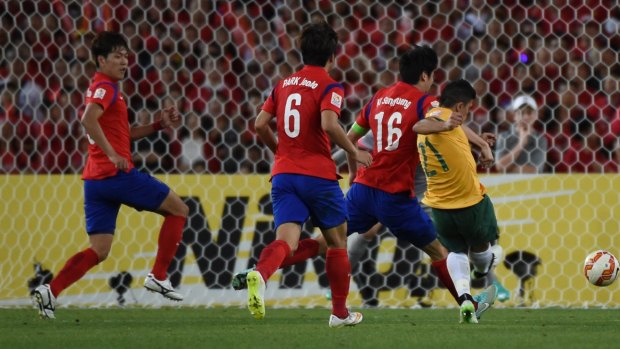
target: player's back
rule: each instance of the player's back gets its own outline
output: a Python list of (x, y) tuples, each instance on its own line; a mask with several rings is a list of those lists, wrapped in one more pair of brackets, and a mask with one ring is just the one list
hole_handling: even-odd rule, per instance
[[(479, 180), (476, 169), (476, 164), (472, 154), (470, 144), (462, 127), (458, 127), (450, 131), (433, 134), (418, 136), (418, 142), (420, 160), (427, 177), (427, 189), (423, 203), (431, 207), (446, 209), (462, 208), (471, 206), (479, 202), (486, 190)], [(452, 113), (450, 109), (444, 108), (433, 108), (428, 112), (426, 117), (446, 121)]]
[(338, 178), (335, 164), (331, 157), (331, 146), (329, 138), (321, 125), (321, 112), (325, 110), (331, 110), (340, 115), (344, 91), (342, 85), (334, 81), (323, 67), (306, 65), (301, 70), (278, 82), (272, 93), (263, 106), (263, 110), (275, 114), (277, 122), (278, 143), (272, 175), (283, 173), (301, 174), (334, 180)]
[(355, 182), (379, 189), (390, 193), (407, 192), (412, 192), (414, 185), (413, 176), (416, 166), (419, 162), (416, 144), (416, 134), (412, 129), (414, 124), (424, 116), (424, 111), (437, 100), (411, 85), (403, 82), (398, 82), (390, 86), (379, 90), (365, 107), (358, 119), (357, 123), (363, 126), (369, 126), (375, 136), (374, 141), (373, 164), (359, 173)]

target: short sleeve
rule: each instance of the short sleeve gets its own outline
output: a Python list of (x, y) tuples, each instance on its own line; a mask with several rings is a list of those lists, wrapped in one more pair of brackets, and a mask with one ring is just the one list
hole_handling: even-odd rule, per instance
[(431, 108), (438, 107), (439, 103), (436, 97), (435, 96), (425, 95), (424, 100), (423, 99), (421, 106), (420, 104), (417, 111), (419, 114), (419, 118), (420, 120), (426, 118), (426, 116), (428, 112)]
[(335, 83), (328, 85), (323, 93), (320, 104), (320, 111), (329, 110), (334, 111), (339, 117), (344, 100), (344, 89), (342, 85), (338, 83)]
[(261, 108), (261, 110), (273, 115), (275, 114), (275, 93), (276, 89), (275, 87), (272, 91), (272, 92), (268, 98), (266, 100)]
[(88, 90), (87, 96), (85, 99), (85, 104), (94, 103), (98, 104), (102, 107), (104, 111), (108, 109), (115, 101), (117, 97), (118, 91), (117, 87), (110, 83), (102, 83), (95, 85)]
[(369, 117), (370, 115), (372, 104), (374, 100), (374, 98), (372, 98), (364, 107), (360, 112), (356, 120), (356, 124), (366, 129), (370, 129)]

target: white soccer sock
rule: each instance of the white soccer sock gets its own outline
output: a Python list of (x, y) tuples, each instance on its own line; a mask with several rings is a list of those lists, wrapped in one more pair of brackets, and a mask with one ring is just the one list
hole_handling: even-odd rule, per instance
[(352, 234), (348, 239), (347, 243), (348, 247), (348, 254), (350, 265), (352, 266), (352, 270), (356, 270), (357, 266), (365, 252), (366, 252), (368, 248), (369, 242), (362, 234)]
[(468, 256), (464, 253), (454, 253), (452, 252), (448, 254), (447, 261), (447, 268), (451, 278), (452, 278), (456, 291), (460, 298), (463, 294), (470, 294), (470, 270)]
[(485, 274), (489, 272), (491, 268), (491, 264), (493, 259), (493, 255), (491, 251), (490, 246), (486, 251), (482, 252), (470, 252), (469, 257), (472, 263), (474, 271), (475, 271), (481, 274)]

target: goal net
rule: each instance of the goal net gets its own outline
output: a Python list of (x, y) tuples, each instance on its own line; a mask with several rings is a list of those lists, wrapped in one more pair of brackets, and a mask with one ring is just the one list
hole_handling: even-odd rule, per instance
[[(340, 46), (332, 76), (344, 84), (346, 102), (340, 121), (348, 129), (361, 107), (377, 89), (397, 80), (399, 55), (414, 43), (433, 46), (440, 59), (433, 94), (451, 79), (465, 78), (475, 86), (479, 98), (467, 124), (476, 131), (498, 133), (495, 169), (479, 172), (494, 204), (501, 229), (499, 243), (505, 251), (495, 272), (498, 280), (511, 294), (502, 306), (620, 306), (617, 284), (601, 289), (588, 284), (582, 271), (585, 255), (600, 248), (620, 257), (620, 208), (619, 147), (620, 11), (617, 1), (343, 1), (200, 1), (196, 0), (22, 1), (10, 0), (0, 3), (0, 159), (0, 306), (28, 305), (31, 288), (48, 281), (71, 255), (87, 246), (80, 175), (85, 158), (86, 137), (78, 120), (83, 110), (83, 95), (96, 68), (90, 57), (89, 45), (94, 33), (103, 30), (118, 30), (126, 36), (131, 48), (130, 69), (122, 87), (133, 124), (150, 123), (156, 110), (175, 104), (184, 117), (184, 126), (133, 143), (135, 167), (156, 175), (183, 197), (191, 211), (182, 242), (169, 272), (173, 283), (186, 297), (185, 305), (244, 305), (245, 293), (231, 290), (232, 275), (255, 264), (262, 248), (274, 239), (269, 177), (272, 155), (254, 134), (253, 119), (277, 80), (302, 67), (295, 39), (305, 24), (323, 18), (338, 31)], [(154, 260), (162, 217), (122, 208), (110, 257), (62, 294), (59, 305), (134, 305), (164, 306), (170, 303), (144, 291), (141, 285)], [(354, 270), (349, 301), (353, 306), (454, 306), (448, 292), (438, 283), (427, 256), (383, 230), (373, 241)], [(276, 272), (267, 289), (268, 306), (329, 306), (323, 257)], [(510, 106), (519, 94), (534, 98), (536, 120), (528, 127)], [(520, 144), (523, 150), (502, 164), (500, 159)], [(302, 237), (316, 236), (319, 230), (306, 223)], [(474, 282), (475, 293), (491, 281)], [(518, 138), (527, 131), (522, 145)]]

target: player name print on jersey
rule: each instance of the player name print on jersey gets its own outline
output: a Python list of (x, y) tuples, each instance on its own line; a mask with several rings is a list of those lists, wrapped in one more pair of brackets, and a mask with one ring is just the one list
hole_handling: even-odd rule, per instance
[(297, 76), (298, 77), (291, 77), (284, 80), (283, 83), (282, 87), (284, 87), (296, 85), (310, 87), (308, 88), (314, 89), (318, 87), (318, 83), (316, 81), (305, 79), (305, 78), (300, 82), (301, 77)]
[(405, 110), (409, 108), (410, 107), (412, 103), (410, 100), (402, 98), (398, 98), (382, 97), (377, 100), (377, 106), (386, 105), (393, 106), (391, 107), (398, 105), (398, 106), (402, 106)]

